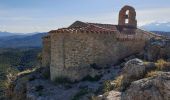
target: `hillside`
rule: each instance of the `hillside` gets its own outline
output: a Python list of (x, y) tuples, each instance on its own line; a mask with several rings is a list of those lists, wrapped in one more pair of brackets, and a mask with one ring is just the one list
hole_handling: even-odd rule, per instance
[(4, 37), (0, 37), (0, 48), (16, 48), (31, 47), (41, 47), (42, 45), (42, 37), (46, 35), (48, 33), (37, 33), (39, 34), (29, 35), (31, 36), (27, 35), (29, 36), (25, 35), (19, 35)]
[(170, 32), (158, 31), (152, 31), (152, 32), (162, 35), (166, 36), (170, 38)]
[(0, 30), (0, 37), (13, 36), (18, 34), (16, 33), (5, 32), (1, 32)]
[(14, 49), (3, 49), (5, 48), (1, 49), (0, 47), (0, 100), (3, 100), (4, 96), (5, 88), (7, 85), (7, 80), (6, 82), (7, 76), (10, 73), (15, 74), (20, 71), (27, 69), (33, 68), (36, 67), (36, 66), (38, 62), (37, 55), (41, 52), (41, 48), (30, 48)]

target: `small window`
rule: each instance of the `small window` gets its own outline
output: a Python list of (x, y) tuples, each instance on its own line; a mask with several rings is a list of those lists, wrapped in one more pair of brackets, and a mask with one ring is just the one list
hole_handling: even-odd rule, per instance
[(125, 19), (125, 24), (128, 24), (129, 23), (129, 19)]
[(126, 15), (129, 15), (129, 10), (127, 10), (126, 13)]

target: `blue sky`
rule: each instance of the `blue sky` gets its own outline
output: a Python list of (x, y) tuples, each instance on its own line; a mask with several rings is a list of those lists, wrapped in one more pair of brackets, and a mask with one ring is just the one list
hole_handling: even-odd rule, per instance
[(153, 22), (170, 22), (170, 0), (0, 0), (0, 31), (18, 32), (22, 33), (37, 32), (51, 31), (50, 30), (68, 26), (75, 21), (78, 20), (89, 22), (104, 23), (117, 24), (118, 18), (118, 13), (121, 8), (125, 5), (130, 5), (134, 7), (136, 9), (137, 13), (138, 26)]

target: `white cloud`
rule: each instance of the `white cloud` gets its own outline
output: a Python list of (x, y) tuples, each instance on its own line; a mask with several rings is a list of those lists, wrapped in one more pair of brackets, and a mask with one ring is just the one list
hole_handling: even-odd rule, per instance
[(137, 10), (137, 14), (138, 24), (139, 26), (153, 22), (162, 22), (160, 23), (164, 22), (164, 23), (169, 21), (170, 23), (170, 11), (169, 13), (170, 9), (170, 8), (158, 8), (156, 9), (141, 10)]

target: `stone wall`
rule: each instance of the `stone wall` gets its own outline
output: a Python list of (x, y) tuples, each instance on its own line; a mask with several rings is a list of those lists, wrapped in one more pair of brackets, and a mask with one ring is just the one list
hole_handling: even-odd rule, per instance
[(50, 61), (51, 57), (51, 53), (50, 55), (51, 51), (51, 40), (49, 35), (45, 37), (43, 37), (43, 43), (42, 56), (42, 65), (43, 67), (50, 66), (50, 63), (51, 59)]
[(91, 64), (95, 64), (99, 67), (105, 67), (116, 63), (121, 59), (125, 57), (138, 52), (142, 50), (144, 46), (145, 42), (145, 40), (137, 39), (132, 40), (126, 39), (120, 39), (122, 40), (117, 39), (117, 35), (118, 33), (98, 33), (92, 32), (94, 33), (82, 32), (74, 32), (70, 33), (64, 32), (66, 33), (51, 33), (51, 64), (50, 68), (51, 74), (51, 79), (53, 80), (57, 77), (67, 77), (71, 79), (72, 80), (79, 80), (88, 75), (95, 74), (91, 71), (93, 70), (90, 66)]

